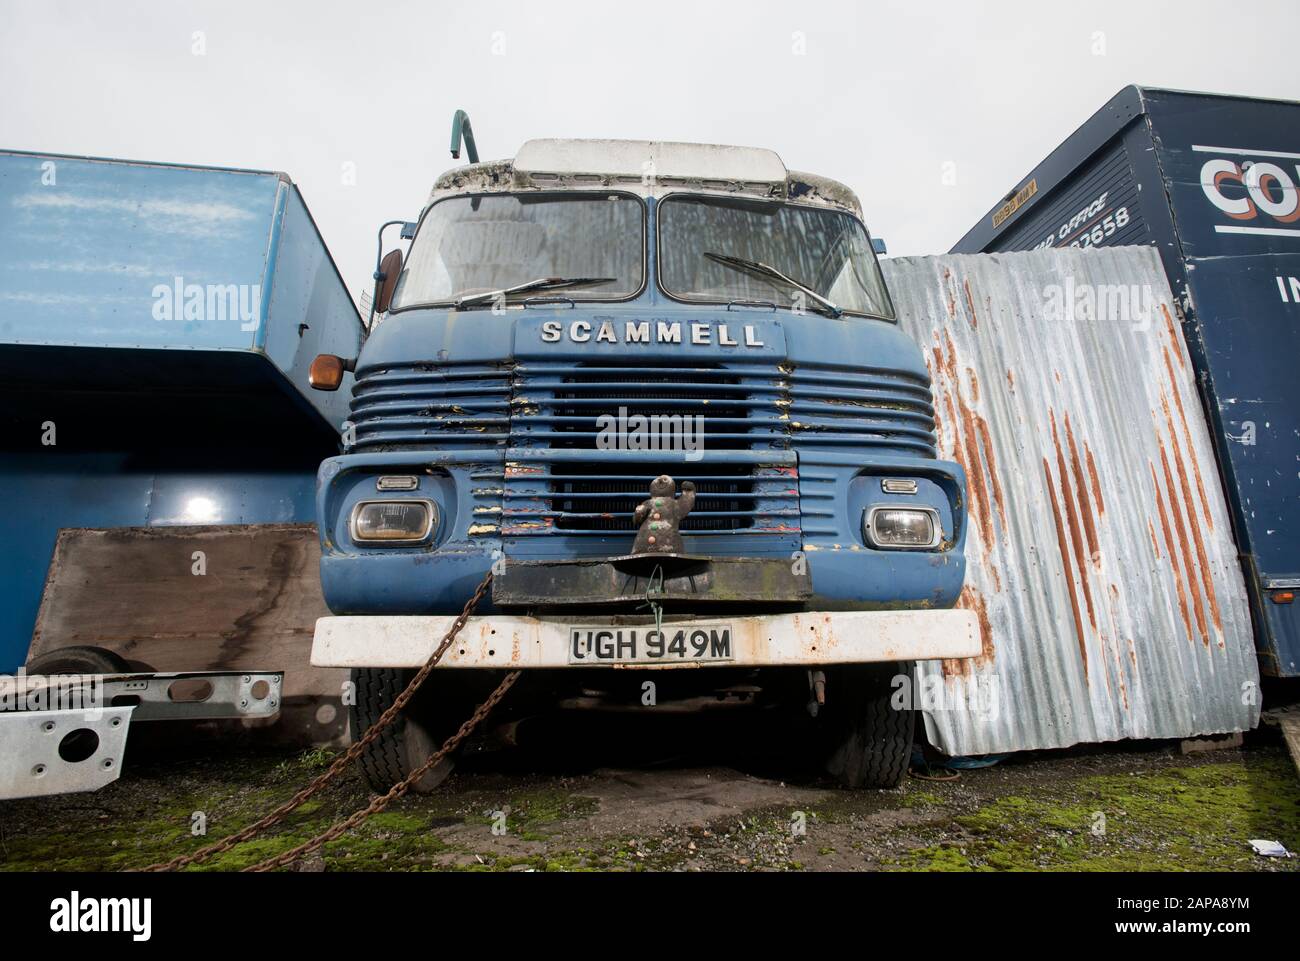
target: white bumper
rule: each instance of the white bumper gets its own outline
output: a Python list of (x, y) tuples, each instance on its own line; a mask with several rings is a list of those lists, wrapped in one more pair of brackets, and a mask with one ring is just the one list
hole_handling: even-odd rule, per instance
[[(824, 612), (745, 617), (709, 617), (691, 621), (665, 621), (662, 628), (730, 626), (729, 658), (713, 660), (686, 658), (627, 664), (588, 658), (574, 662), (573, 628), (609, 623), (613, 618), (598, 615), (564, 619), (503, 616), (472, 617), (438, 666), (454, 668), (549, 668), (595, 666), (627, 666), (641, 668), (793, 666), (967, 658), (981, 654), (980, 628), (974, 612), (959, 610), (926, 611)], [(442, 616), (341, 616), (320, 618), (316, 624), (311, 663), (321, 667), (417, 667), (422, 666), (456, 619)], [(647, 624), (623, 625), (622, 630), (646, 632)]]

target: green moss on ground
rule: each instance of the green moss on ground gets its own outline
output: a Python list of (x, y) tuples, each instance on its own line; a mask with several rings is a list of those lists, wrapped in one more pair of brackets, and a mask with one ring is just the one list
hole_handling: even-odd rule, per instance
[(544, 788), (509, 792), (507, 802), (500, 807), (484, 813), (481, 822), (491, 825), (498, 822), (498, 811), (504, 813), (507, 833), (529, 840), (544, 841), (550, 836), (546, 829), (548, 825), (588, 816), (596, 811), (598, 803), (595, 799), (576, 796), (564, 791)]
[(1037, 796), (1006, 795), (954, 821), (965, 833), (912, 851), (893, 862), (898, 868), (937, 871), (1018, 870), (1153, 871), (1295, 870), (1294, 862), (1265, 861), (1254, 854), (1247, 843), (1252, 838), (1277, 839), (1291, 849), (1300, 845), (1300, 789), (1293, 766), (1283, 755), (1182, 767), (1131, 775), (1110, 775), (1080, 778)]
[[(626, 871), (667, 870), (803, 870), (821, 865), (936, 871), (1039, 870), (1299, 870), (1300, 860), (1271, 861), (1252, 854), (1248, 839), (1271, 838), (1300, 851), (1300, 783), (1284, 750), (1267, 747), (1186, 761), (1160, 754), (1100, 755), (1086, 762), (1095, 773), (1081, 777), (1070, 759), (1030, 760), (947, 784), (910, 781), (898, 792), (829, 791), (815, 800), (751, 809), (704, 824), (644, 828), (642, 834), (593, 834), (589, 819), (599, 803), (581, 792), (584, 779), (465, 774), (432, 795), (408, 795), (307, 859), (307, 870)], [(138, 868), (201, 848), (252, 822), (290, 797), (338, 755), (315, 751), (293, 756), (256, 756), (145, 765), (100, 793), (10, 802), (0, 808), (0, 870), (112, 871)], [(236, 871), (290, 849), (369, 803), (371, 796), (355, 772), (348, 773), (264, 835), (192, 869)], [(198, 810), (207, 814), (207, 836), (191, 835), (191, 815)], [(506, 837), (491, 834), (498, 810), (506, 813)], [(792, 832), (794, 810), (803, 811), (807, 835)]]

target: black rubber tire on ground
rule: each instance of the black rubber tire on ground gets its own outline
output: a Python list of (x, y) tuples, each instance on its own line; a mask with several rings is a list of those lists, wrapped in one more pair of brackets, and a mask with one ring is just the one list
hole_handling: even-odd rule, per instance
[[(384, 793), (419, 767), (451, 737), (499, 684), (503, 672), (477, 669), (459, 669), (452, 671), (433, 671), (401, 716), (363, 751), (359, 759), (360, 767), (373, 790)], [(355, 696), (350, 712), (352, 737), (358, 740), (395, 700), (417, 672), (413, 669), (365, 668), (352, 671)], [(454, 755), (438, 764), (413, 785), (413, 790), (423, 793), (433, 790), (449, 776), (454, 767)]]
[[(441, 741), (435, 743), (434, 734), (421, 721), (417, 703), (425, 698), (417, 697), (408, 706), (407, 710), (377, 737), (359, 756), (358, 765), (373, 791), (383, 794), (421, 765), (441, 746)], [(350, 710), (352, 738), (358, 741), (406, 687), (416, 672), (408, 669), (364, 668), (351, 671), (355, 698)], [(454, 767), (454, 760), (447, 757), (412, 786), (414, 791), (421, 793), (433, 790), (449, 776)], [(426, 687), (434, 682), (428, 678)]]
[(896, 709), (893, 703), (895, 693), (902, 686), (894, 679), (905, 676), (907, 682), (906, 701), (910, 706), (914, 663), (843, 665), (826, 669), (826, 704), (821, 708), (817, 719), (823, 738), (825, 770), (847, 787), (857, 789), (889, 789), (899, 787), (906, 778), (911, 755), (915, 718), (914, 710)]
[(116, 653), (94, 646), (71, 646), (40, 654), (27, 663), (25, 670), (30, 675), (106, 674), (111, 675), (132, 673), (128, 663)]

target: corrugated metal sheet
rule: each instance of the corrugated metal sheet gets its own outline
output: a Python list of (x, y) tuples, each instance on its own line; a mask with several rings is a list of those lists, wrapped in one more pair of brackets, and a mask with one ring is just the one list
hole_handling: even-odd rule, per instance
[[(1165, 276), (1153, 247), (1130, 247), (894, 259), (883, 264), (903, 325), (928, 353), (939, 423), (940, 456), (962, 462), (969, 476), (968, 574), (960, 605), (978, 611), (985, 632), (984, 655), (973, 662), (929, 662), (923, 669), (921, 690), (930, 740), (949, 754), (976, 754), (1057, 747), (1125, 738), (1169, 738), (1248, 729), (1258, 724), (1258, 676), (1245, 591), (1212, 448)], [(1137, 295), (1136, 307), (1118, 311), (1120, 289)], [(1087, 313), (1087, 296), (1102, 306)]]

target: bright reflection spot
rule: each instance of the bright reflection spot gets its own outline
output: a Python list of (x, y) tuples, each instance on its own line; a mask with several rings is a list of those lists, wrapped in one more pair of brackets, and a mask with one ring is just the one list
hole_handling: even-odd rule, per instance
[(218, 506), (213, 499), (205, 497), (194, 497), (189, 499), (185, 506), (184, 515), (185, 520), (197, 523), (206, 523), (215, 521), (218, 516)]

